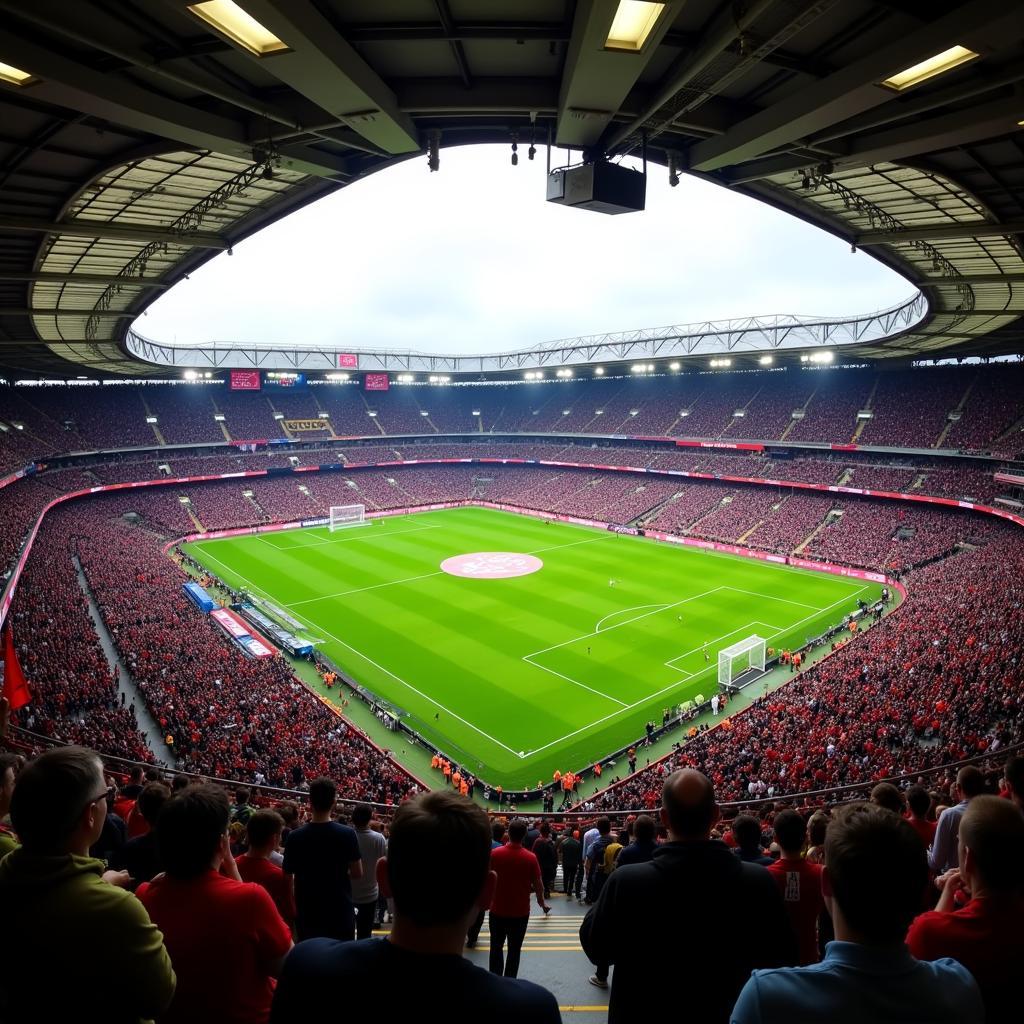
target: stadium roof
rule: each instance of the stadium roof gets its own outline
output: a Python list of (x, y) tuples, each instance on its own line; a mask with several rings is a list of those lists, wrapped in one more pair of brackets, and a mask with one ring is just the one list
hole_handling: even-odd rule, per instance
[[(229, 20), (238, 7), (230, 2), (91, 0), (0, 0), (0, 366), (18, 374), (165, 373), (129, 354), (124, 342), (132, 319), (167, 288), (215, 254), (296, 208), (392, 163), (447, 146), (479, 142), (557, 143), (594, 156), (646, 153), (648, 158), (761, 198), (870, 251), (923, 291), (926, 316), (893, 338), (864, 340), (851, 346), (864, 358), (999, 354), (1024, 350), (1024, 135), (1024, 5), (1000, 0), (747, 0), (672, 0), (651, 6), (607, 0), (390, 0), (238, 0), (263, 35)], [(615, 18), (639, 13), (636, 30)]]

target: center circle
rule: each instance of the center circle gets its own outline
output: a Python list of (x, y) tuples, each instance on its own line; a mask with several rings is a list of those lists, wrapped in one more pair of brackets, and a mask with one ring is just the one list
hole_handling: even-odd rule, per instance
[(502, 579), (523, 576), (536, 572), (544, 566), (542, 560), (532, 555), (513, 552), (478, 552), (448, 557), (440, 565), (441, 570), (453, 576), (482, 579)]

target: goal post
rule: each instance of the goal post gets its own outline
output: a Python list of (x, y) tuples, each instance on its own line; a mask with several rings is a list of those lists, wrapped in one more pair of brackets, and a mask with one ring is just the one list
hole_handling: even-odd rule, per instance
[(766, 640), (758, 636), (753, 635), (718, 652), (718, 682), (720, 687), (735, 686), (735, 680), (752, 671), (763, 673), (765, 669)]
[(365, 517), (365, 505), (361, 504), (331, 506), (329, 512), (329, 531), (334, 532), (340, 529), (370, 525), (369, 521)]

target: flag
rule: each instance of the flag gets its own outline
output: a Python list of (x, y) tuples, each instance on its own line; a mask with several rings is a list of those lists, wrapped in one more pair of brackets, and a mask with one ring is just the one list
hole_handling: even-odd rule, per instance
[(16, 655), (11, 627), (8, 623), (3, 631), (3, 659), (4, 671), (3, 696), (8, 700), (11, 712), (17, 711), (30, 702), (31, 697), (28, 685)]

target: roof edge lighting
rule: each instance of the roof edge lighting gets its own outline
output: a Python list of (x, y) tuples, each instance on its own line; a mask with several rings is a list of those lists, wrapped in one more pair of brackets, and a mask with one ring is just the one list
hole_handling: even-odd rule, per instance
[(22, 86), (28, 83), (33, 77), (31, 74), (4, 62), (0, 61), (0, 81), (16, 86)]

